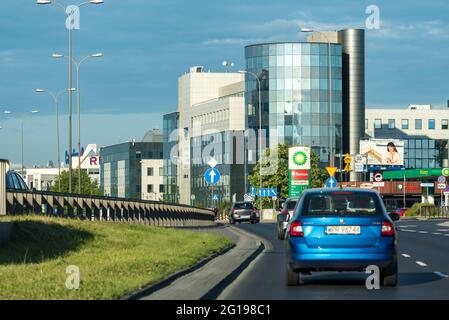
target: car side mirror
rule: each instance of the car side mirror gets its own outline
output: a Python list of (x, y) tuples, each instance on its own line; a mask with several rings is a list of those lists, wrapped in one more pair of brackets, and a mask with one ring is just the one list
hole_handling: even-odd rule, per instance
[(395, 212), (391, 212), (390, 214), (389, 212), (389, 217), (391, 218), (393, 222), (399, 221), (400, 219), (400, 214), (399, 214)]

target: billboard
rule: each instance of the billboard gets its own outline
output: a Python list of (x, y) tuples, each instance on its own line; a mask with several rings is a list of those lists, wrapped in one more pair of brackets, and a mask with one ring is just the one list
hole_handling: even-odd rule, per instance
[(404, 141), (400, 140), (390, 139), (372, 139), (368, 140), (364, 140), (360, 141), (360, 153), (361, 157), (356, 157), (356, 162), (367, 164), (367, 165), (402, 166), (404, 165)]

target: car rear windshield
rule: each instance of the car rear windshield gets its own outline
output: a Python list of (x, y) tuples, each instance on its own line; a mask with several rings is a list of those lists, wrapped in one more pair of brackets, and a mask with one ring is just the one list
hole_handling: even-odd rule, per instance
[(283, 209), (288, 210), (293, 210), (295, 208), (297, 201), (287, 201), (285, 204), (285, 208)]
[(379, 200), (376, 195), (366, 193), (348, 192), (333, 192), (331, 193), (307, 195), (304, 200), (304, 206), (303, 204), (301, 215), (306, 216), (355, 216), (369, 216), (380, 215), (382, 212), (382, 208)]
[(253, 207), (252, 203), (235, 203), (234, 208), (235, 209), (253, 209)]

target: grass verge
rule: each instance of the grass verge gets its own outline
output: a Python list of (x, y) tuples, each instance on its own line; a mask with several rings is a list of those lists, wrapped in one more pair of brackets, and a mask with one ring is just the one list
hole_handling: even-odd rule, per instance
[[(16, 221), (11, 241), (0, 246), (0, 299), (118, 299), (134, 291), (161, 280), (177, 271), (193, 265), (199, 261), (232, 245), (227, 239), (210, 234), (180, 230), (150, 227), (150, 226), (100, 222), (91, 222), (53, 218), (27, 216), (6, 219)], [(69, 290), (66, 286), (67, 277), (66, 268), (73, 265), (80, 268), (80, 282), (78, 290)], [(69, 283), (74, 283), (69, 278)]]

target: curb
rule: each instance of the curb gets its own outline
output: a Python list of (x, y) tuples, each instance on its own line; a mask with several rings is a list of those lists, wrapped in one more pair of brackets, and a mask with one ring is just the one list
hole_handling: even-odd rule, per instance
[(261, 252), (265, 250), (265, 246), (261, 240), (257, 249), (248, 257), (235, 269), (223, 279), (213, 288), (198, 300), (216, 300), (223, 290), (233, 282), (241, 273)]
[(193, 272), (200, 268), (215, 258), (224, 254), (232, 249), (237, 245), (233, 244), (228, 247), (198, 262), (194, 265), (177, 272), (158, 282), (154, 284), (139, 290), (128, 295), (119, 300), (137, 300), (141, 298), (149, 295), (159, 290), (168, 286), (176, 280), (181, 277), (185, 275)]

